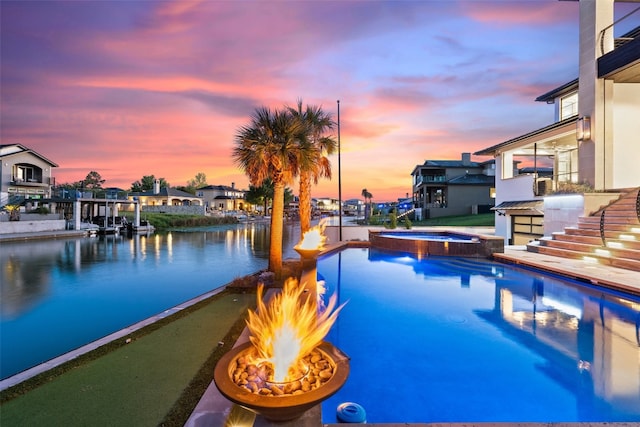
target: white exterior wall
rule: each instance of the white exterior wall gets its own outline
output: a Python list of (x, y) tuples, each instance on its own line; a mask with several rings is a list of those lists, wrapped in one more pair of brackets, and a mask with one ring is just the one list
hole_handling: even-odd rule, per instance
[[(606, 109), (610, 109), (613, 99), (612, 82), (597, 78), (597, 58), (601, 55), (598, 37), (601, 30), (613, 23), (614, 11), (614, 0), (580, 0), (579, 65), (579, 117), (591, 117), (591, 138), (580, 143), (578, 152), (579, 158), (579, 181), (588, 182), (598, 190), (607, 188), (607, 148), (604, 143), (611, 135), (612, 127), (610, 126), (612, 115), (606, 115)], [(607, 32), (607, 37), (604, 42), (605, 46), (605, 52), (611, 50), (613, 43), (611, 32)]]
[(640, 186), (640, 173), (638, 169), (638, 160), (640, 160), (640, 108), (640, 84), (635, 83), (620, 84), (616, 82), (613, 87), (615, 114), (613, 114), (613, 136), (612, 141), (613, 145), (611, 177), (611, 183), (609, 188), (620, 189)]
[[(530, 174), (519, 175), (512, 178), (502, 179), (502, 169), (504, 164), (509, 164), (501, 159), (502, 155), (496, 156), (496, 198), (495, 202), (496, 206), (505, 201), (518, 201), (531, 200), (536, 198), (533, 192), (534, 176)], [(511, 217), (507, 214), (506, 216), (500, 215), (496, 212), (495, 217), (495, 235), (504, 237), (506, 242), (511, 234)], [(513, 157), (508, 155), (509, 159)]]
[(544, 236), (550, 236), (555, 232), (563, 232), (565, 227), (574, 226), (578, 223), (578, 218), (584, 214), (584, 195), (563, 195), (544, 197)]

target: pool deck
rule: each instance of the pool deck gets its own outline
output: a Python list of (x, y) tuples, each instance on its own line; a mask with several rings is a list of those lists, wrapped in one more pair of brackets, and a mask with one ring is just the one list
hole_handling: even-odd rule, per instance
[(588, 282), (592, 284), (629, 292), (636, 295), (640, 295), (640, 272), (608, 266), (582, 260), (562, 258), (538, 253), (528, 252), (524, 246), (506, 246), (504, 253), (494, 254), (494, 258), (499, 261), (531, 267), (574, 278)]
[[(495, 258), (500, 261), (540, 269), (586, 281), (593, 284), (627, 291), (640, 296), (640, 273), (628, 270), (576, 260), (560, 258), (542, 254), (528, 252), (524, 246), (507, 246), (503, 254), (494, 254)], [(234, 405), (223, 397), (212, 381), (184, 427), (202, 427), (216, 425), (213, 420), (226, 420), (225, 426), (240, 425), (247, 427), (339, 427), (347, 424), (323, 424), (320, 405), (308, 411), (299, 419), (288, 422), (274, 423)], [(573, 422), (523, 423), (472, 423), (370, 423), (362, 424), (352, 423), (347, 425), (364, 427), (368, 426), (389, 427), (507, 427), (623, 427), (640, 426), (639, 422), (608, 422), (604, 423), (592, 422), (579, 423)], [(248, 334), (246, 330), (235, 345), (248, 341)], [(236, 424), (232, 422), (230, 414), (244, 422)], [(329, 250), (337, 250), (345, 245), (337, 244)]]

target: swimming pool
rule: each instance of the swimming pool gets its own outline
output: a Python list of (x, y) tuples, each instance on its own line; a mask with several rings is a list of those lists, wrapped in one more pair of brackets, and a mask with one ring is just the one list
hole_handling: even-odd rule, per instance
[(341, 390), (322, 404), (323, 423), (334, 423), (337, 405), (344, 402), (357, 402), (366, 409), (368, 423), (407, 422), (547, 422), (640, 421), (640, 298), (593, 287), (540, 272), (475, 258), (433, 257), (422, 259), (410, 254), (385, 252), (374, 249), (351, 248), (318, 259), (318, 276), (326, 282), (328, 294), (338, 291), (340, 303), (348, 301), (327, 339), (351, 357), (349, 378)]
[(488, 236), (458, 232), (446, 231), (379, 231), (369, 230), (369, 241), (374, 248), (396, 251), (409, 252), (422, 257), (435, 255), (442, 256), (481, 257), (486, 258), (497, 252), (504, 253), (504, 238), (497, 236)]

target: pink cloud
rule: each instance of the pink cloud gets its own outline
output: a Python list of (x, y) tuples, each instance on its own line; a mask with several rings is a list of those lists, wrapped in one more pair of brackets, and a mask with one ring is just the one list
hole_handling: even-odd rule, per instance
[(576, 20), (578, 7), (577, 3), (550, 1), (548, 3), (540, 2), (459, 2), (459, 10), (465, 15), (478, 22), (499, 26), (512, 26), (526, 24), (532, 24), (541, 28), (553, 24)]

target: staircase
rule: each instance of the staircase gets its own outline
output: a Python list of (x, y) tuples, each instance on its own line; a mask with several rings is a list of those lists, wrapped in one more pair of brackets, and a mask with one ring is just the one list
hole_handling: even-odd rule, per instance
[(564, 232), (553, 233), (551, 237), (544, 237), (527, 245), (527, 251), (560, 257), (586, 260), (629, 270), (640, 271), (640, 188), (636, 188), (620, 196), (620, 198), (590, 216), (580, 217), (576, 227), (566, 227)]

